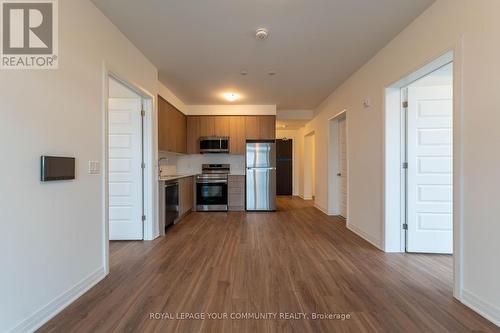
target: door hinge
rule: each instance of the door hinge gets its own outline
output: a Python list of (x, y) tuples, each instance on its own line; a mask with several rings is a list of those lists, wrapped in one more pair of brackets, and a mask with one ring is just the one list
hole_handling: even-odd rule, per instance
[(404, 162), (403, 164), (402, 162), (402, 168), (404, 169), (408, 169), (408, 162)]
[(404, 101), (403, 103), (402, 101), (402, 107), (404, 108), (408, 108), (408, 101)]
[(405, 230), (408, 230), (408, 224), (404, 223), (402, 227), (404, 231)]
[(145, 163), (141, 163), (141, 168), (144, 169), (145, 169), (146, 165)]
[(146, 216), (144, 215), (143, 214), (141, 220), (142, 218), (142, 222), (146, 221)]
[(146, 114), (145, 110), (141, 110), (141, 117), (145, 117), (145, 113)]

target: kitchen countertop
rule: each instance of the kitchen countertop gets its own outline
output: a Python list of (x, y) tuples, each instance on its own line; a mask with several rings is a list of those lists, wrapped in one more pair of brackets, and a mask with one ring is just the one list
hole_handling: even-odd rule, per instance
[(177, 180), (183, 178), (195, 176), (195, 174), (179, 174), (177, 175), (161, 176), (159, 179), (159, 181), (168, 181)]
[[(168, 181), (177, 180), (183, 178), (195, 176), (198, 174), (193, 174), (187, 173), (189, 174), (182, 174), (165, 176), (161, 176), (159, 179), (159, 181)], [(229, 176), (246, 176), (245, 174), (239, 173), (230, 173)]]

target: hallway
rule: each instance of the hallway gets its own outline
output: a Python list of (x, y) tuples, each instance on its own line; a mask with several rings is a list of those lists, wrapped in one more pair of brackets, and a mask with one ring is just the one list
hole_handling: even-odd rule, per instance
[[(387, 254), (380, 251), (347, 229), (343, 220), (325, 215), (305, 201), (297, 198), (282, 197), (278, 199), (279, 211), (275, 213), (194, 213), (172, 228), (167, 236), (151, 242), (112, 242), (110, 248), (111, 272), (105, 279), (41, 328), (38, 332), (145, 332), (378, 332), (498, 332), (497, 328), (452, 297), (452, 257), (444, 255)], [(349, 320), (274, 319), (262, 320), (219, 320), (206, 318), (201, 320), (150, 319), (150, 314), (155, 312), (179, 316), (185, 313), (263, 313), (304, 313), (310, 317), (312, 313), (349, 314)]]

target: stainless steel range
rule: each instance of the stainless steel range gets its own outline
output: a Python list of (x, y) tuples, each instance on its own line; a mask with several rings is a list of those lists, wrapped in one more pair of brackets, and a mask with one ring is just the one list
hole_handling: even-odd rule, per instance
[(196, 211), (228, 211), (228, 175), (230, 171), (230, 164), (202, 164), (202, 174), (196, 176)]

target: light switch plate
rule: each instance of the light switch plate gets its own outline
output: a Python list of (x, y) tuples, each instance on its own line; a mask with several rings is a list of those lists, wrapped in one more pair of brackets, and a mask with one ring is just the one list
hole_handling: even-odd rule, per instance
[(364, 108), (369, 108), (373, 105), (372, 104), (371, 98), (366, 98), (365, 100), (364, 98), (363, 104)]
[(88, 166), (88, 172), (89, 174), (96, 175), (100, 174), (100, 165), (99, 161), (89, 161)]

